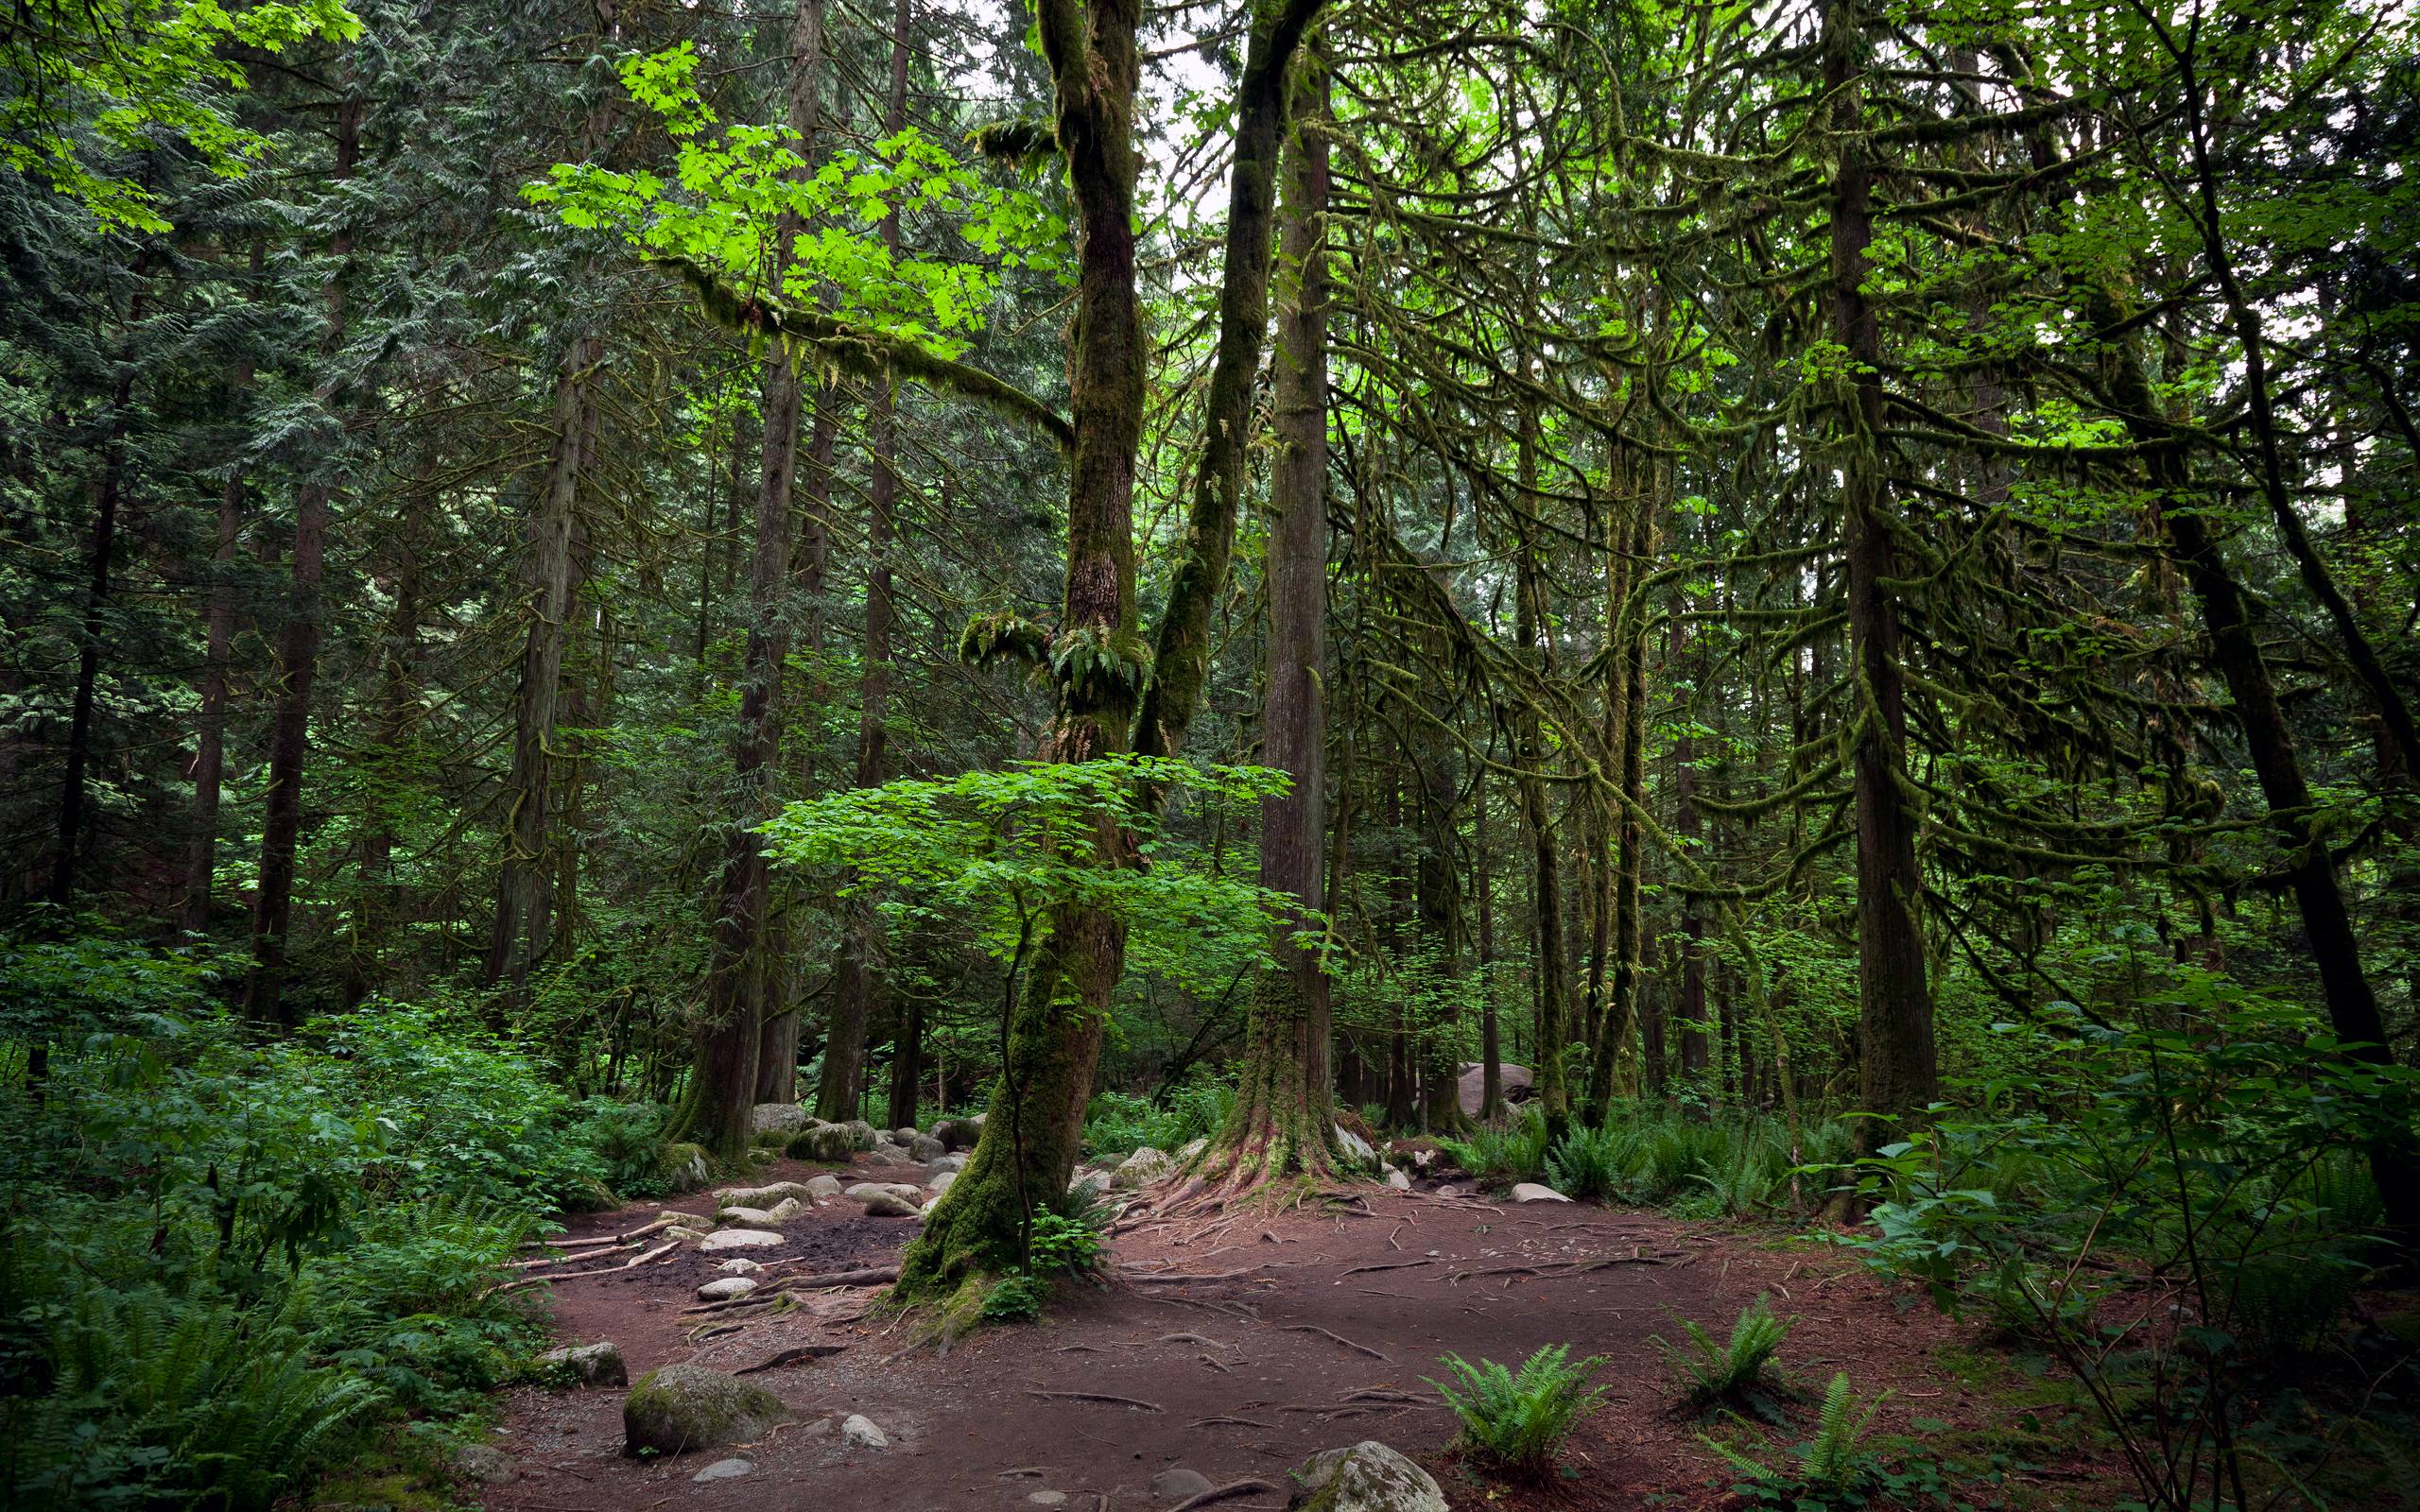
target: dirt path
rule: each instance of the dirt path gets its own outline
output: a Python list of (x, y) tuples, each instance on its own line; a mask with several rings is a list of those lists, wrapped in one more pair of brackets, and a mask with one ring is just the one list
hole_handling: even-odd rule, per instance
[[(1730, 1501), (1719, 1465), (1668, 1409), (1672, 1390), (1651, 1335), (1675, 1336), (1674, 1313), (1721, 1329), (1761, 1291), (1797, 1325), (1781, 1356), (1791, 1376), (1818, 1393), (1834, 1369), (1848, 1369), (1861, 1392), (1893, 1386), (1877, 1432), (1927, 1417), (1977, 1428), (2003, 1411), (1938, 1365), (1935, 1352), (1966, 1333), (1853, 1269), (1845, 1257), (1657, 1215), (1562, 1204), (1496, 1204), (1371, 1188), (1360, 1206), (1140, 1228), (1115, 1240), (1116, 1283), (1055, 1303), (1045, 1325), (987, 1330), (942, 1357), (860, 1315), (872, 1294), (833, 1291), (821, 1307), (692, 1341), (694, 1292), (720, 1260), (688, 1251), (631, 1272), (572, 1280), (555, 1288), (554, 1312), (564, 1342), (615, 1341), (636, 1375), (674, 1362), (736, 1369), (804, 1342), (845, 1344), (839, 1354), (752, 1375), (800, 1414), (762, 1442), (646, 1465), (622, 1457), (621, 1391), (515, 1392), (497, 1446), (513, 1457), (520, 1478), (484, 1490), (491, 1512), (617, 1512), (621, 1509), (788, 1509), (1151, 1508), (1154, 1475), (1180, 1466), (1219, 1485), (1251, 1476), (1275, 1483), (1314, 1451), (1374, 1436), (1427, 1462), (1459, 1507), (1507, 1506), (1442, 1454), (1454, 1425), (1424, 1381), (1445, 1351), (1514, 1363), (1550, 1342), (1608, 1357), (1609, 1404), (1575, 1436), (1566, 1462), (1580, 1473), (1539, 1503), (1583, 1507), (1716, 1507)], [(788, 1246), (754, 1258), (812, 1257), (802, 1274), (888, 1262), (914, 1230), (914, 1220), (865, 1218), (845, 1199), (787, 1226)], [(845, 1446), (837, 1423), (862, 1413), (890, 1437), (885, 1451)], [(753, 1460), (749, 1474), (704, 1485), (692, 1476), (733, 1454)], [(574, 1236), (616, 1231), (651, 1208), (579, 1220)], [(816, 1169), (784, 1162), (761, 1180), (803, 1179)], [(1221, 1505), (1275, 1509), (1284, 1498), (1258, 1494)], [(700, 1194), (671, 1207), (710, 1212)]]

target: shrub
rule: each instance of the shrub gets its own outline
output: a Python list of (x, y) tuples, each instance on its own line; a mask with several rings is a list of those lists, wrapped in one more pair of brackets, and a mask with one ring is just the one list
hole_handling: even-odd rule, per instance
[(1020, 1269), (1012, 1269), (994, 1280), (985, 1294), (980, 1313), (984, 1321), (996, 1323), (1031, 1321), (1039, 1317), (1048, 1288), (1047, 1280)]
[(1595, 1128), (1574, 1127), (1555, 1148), (1547, 1160), (1547, 1178), (1555, 1190), (1577, 1200), (1599, 1200), (1613, 1194), (1621, 1175), (1621, 1160), (1626, 1142), (1621, 1132), (1610, 1126)]
[(1547, 1478), (1562, 1445), (1577, 1422), (1599, 1407), (1608, 1388), (1589, 1388), (1588, 1380), (1606, 1361), (1602, 1356), (1569, 1362), (1567, 1345), (1553, 1345), (1536, 1351), (1515, 1374), (1501, 1364), (1484, 1359), (1476, 1366), (1450, 1352), (1440, 1359), (1455, 1379), (1453, 1384), (1428, 1380), (1462, 1424), (1458, 1445), (1462, 1452), (1511, 1477), (1537, 1481)]
[(1031, 1228), (1029, 1246), (1031, 1267), (1038, 1276), (1088, 1276), (1098, 1270), (1107, 1260), (1108, 1250), (1101, 1226), (1088, 1220), (1096, 1214), (1089, 1207), (1084, 1212), (1073, 1215), (1046, 1211), (1035, 1215)]
[(1124, 1093), (1102, 1092), (1087, 1106), (1084, 1137), (1085, 1149), (1092, 1155), (1125, 1155), (1146, 1145), (1171, 1153), (1194, 1140), (1214, 1135), (1224, 1125), (1234, 1103), (1233, 1087), (1214, 1081), (1197, 1078), (1164, 1093), (1164, 1103)]
[(1836, 1373), (1826, 1390), (1812, 1437), (1791, 1449), (1796, 1467), (1788, 1473), (1765, 1465), (1719, 1441), (1701, 1436), (1705, 1443), (1749, 1479), (1740, 1489), (1775, 1501), (1788, 1499), (1801, 1505), (1829, 1506), (1846, 1498), (1854, 1503), (1877, 1478), (1877, 1463), (1861, 1448), (1864, 1433), (1891, 1394), (1887, 1390), (1858, 1413), (1847, 1374)]
[(1789, 1324), (1772, 1314), (1767, 1297), (1761, 1294), (1736, 1319), (1727, 1339), (1719, 1343), (1702, 1324), (1682, 1318), (1685, 1344), (1675, 1346), (1658, 1337), (1652, 1341), (1665, 1355), (1688, 1407), (1700, 1411), (1723, 1403), (1753, 1406), (1763, 1416), (1778, 1419), (1779, 1408), (1766, 1394), (1766, 1373), (1789, 1332)]
[(1465, 1140), (1440, 1139), (1439, 1143), (1461, 1167), (1489, 1184), (1501, 1185), (1532, 1179), (1545, 1174), (1548, 1136), (1542, 1112), (1534, 1108), (1523, 1110), (1512, 1123), (1499, 1126), (1480, 1126)]

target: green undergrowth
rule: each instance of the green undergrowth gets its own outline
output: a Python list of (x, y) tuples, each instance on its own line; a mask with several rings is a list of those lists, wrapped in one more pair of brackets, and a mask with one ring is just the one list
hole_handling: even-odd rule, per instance
[(1206, 1078), (1197, 1078), (1181, 1084), (1157, 1099), (1113, 1091), (1098, 1093), (1087, 1106), (1082, 1145), (1089, 1156), (1127, 1155), (1147, 1145), (1171, 1154), (1196, 1139), (1215, 1136), (1224, 1125), (1235, 1102), (1233, 1085)]
[(1602, 1126), (1575, 1125), (1559, 1141), (1549, 1140), (1543, 1114), (1532, 1106), (1504, 1121), (1440, 1143), (1458, 1164), (1491, 1186), (1541, 1180), (1575, 1199), (1665, 1210), (1691, 1219), (1731, 1219), (1810, 1208), (1829, 1183), (1806, 1170), (1847, 1160), (1851, 1140), (1846, 1125), (1829, 1121), (1808, 1125), (1794, 1135), (1787, 1122), (1760, 1115), (1702, 1115), (1691, 1110), (1633, 1103), (1617, 1105)]
[[(515, 1249), (566, 1203), (591, 1201), (615, 1181), (637, 1188), (658, 1161), (654, 1108), (571, 1098), (516, 1050), (425, 1008), (381, 1003), (271, 1036), (218, 1011), (209, 971), (181, 957), (81, 939), (13, 946), (0, 974), (0, 1481), (10, 1507), (268, 1507), (313, 1485), (407, 1483), (438, 1495), (446, 1448), (545, 1342), (544, 1319), (529, 1289), (500, 1290)], [(22, 1028), (38, 1016), (54, 1049), (43, 1080), (30, 1086)]]

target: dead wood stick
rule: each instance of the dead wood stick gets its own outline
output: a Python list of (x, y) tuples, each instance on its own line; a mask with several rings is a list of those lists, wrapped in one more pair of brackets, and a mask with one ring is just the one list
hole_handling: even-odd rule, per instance
[(1121, 1268), (1117, 1274), (1127, 1281), (1141, 1283), (1207, 1281), (1236, 1279), (1251, 1275), (1266, 1267), (1253, 1266), (1239, 1269), (1212, 1273), (1142, 1272)]
[(1191, 1421), (1187, 1425), (1189, 1429), (1216, 1425), (1232, 1425), (1248, 1426), (1266, 1431), (1274, 1430), (1278, 1425), (1246, 1418), (1227, 1415), (1218, 1415)]
[(827, 1357), (843, 1351), (848, 1346), (844, 1344), (809, 1344), (784, 1349), (758, 1362), (734, 1370), (730, 1373), (736, 1376), (774, 1369), (805, 1359)]
[(587, 1270), (568, 1272), (555, 1275), (531, 1277), (527, 1280), (553, 1282), (583, 1277), (615, 1273), (629, 1270), (648, 1262), (666, 1256), (677, 1247), (680, 1242), (675, 1240), (647, 1251), (618, 1264), (602, 1266)]
[(1341, 1277), (1349, 1277), (1360, 1274), (1380, 1272), (1430, 1265), (1435, 1263), (1434, 1259), (1424, 1258), (1414, 1260), (1366, 1264), (1351, 1267), (1340, 1273)]
[(1390, 1357), (1377, 1350), (1359, 1344), (1317, 1325), (1299, 1323), (1280, 1326), (1286, 1332), (1302, 1332), (1319, 1334), (1359, 1354), (1386, 1363), (1392, 1363)]
[(1028, 1386), (1026, 1391), (1029, 1396), (1050, 1400), (1070, 1400), (1125, 1406), (1152, 1413), (1163, 1413), (1166, 1409), (1158, 1403), (1110, 1394), (1077, 1391), (1052, 1391)]
[(1258, 1492), (1276, 1493), (1279, 1488), (1270, 1482), (1257, 1479), (1244, 1479), (1199, 1493), (1174, 1505), (1168, 1512), (1187, 1512), (1239, 1496)]

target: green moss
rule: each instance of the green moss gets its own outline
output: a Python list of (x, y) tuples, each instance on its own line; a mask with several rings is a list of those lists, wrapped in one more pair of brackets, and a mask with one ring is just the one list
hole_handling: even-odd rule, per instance
[(691, 1366), (673, 1366), (647, 1373), (633, 1386), (624, 1405), (626, 1452), (671, 1454), (752, 1437), (789, 1417), (786, 1407), (770, 1392), (720, 1372)]

